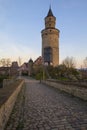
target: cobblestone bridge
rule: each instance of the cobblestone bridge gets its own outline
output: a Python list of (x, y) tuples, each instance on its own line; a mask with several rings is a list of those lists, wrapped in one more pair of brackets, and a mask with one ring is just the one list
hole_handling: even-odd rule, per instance
[(19, 95), (13, 110), (9, 120), (5, 129), (6, 130), (87, 130), (87, 102), (84, 101), (74, 97), (62, 92), (58, 91), (58, 90), (47, 86), (39, 83), (38, 81), (29, 79), (25, 79), (25, 89), (24, 87)]

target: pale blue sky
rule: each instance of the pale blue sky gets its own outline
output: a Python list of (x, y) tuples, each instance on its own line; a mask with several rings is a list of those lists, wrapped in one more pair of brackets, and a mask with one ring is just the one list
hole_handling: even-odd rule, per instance
[[(9, 58), (12, 60), (17, 60), (19, 56), (22, 58), (22, 63), (23, 61), (27, 62), (31, 57), (34, 60), (39, 56), (41, 55), (41, 43), (42, 45), (41, 38), (41, 31), (44, 27), (44, 18), (47, 14), (49, 9), (50, 1), (50, 0), (0, 0), (0, 59), (3, 58)], [(56, 26), (60, 31), (60, 64), (62, 60), (68, 56), (72, 56), (76, 58), (77, 65), (78, 67), (78, 62), (81, 66), (83, 61), (83, 60), (87, 55), (87, 0), (51, 0), (51, 4), (52, 10), (56, 18)]]

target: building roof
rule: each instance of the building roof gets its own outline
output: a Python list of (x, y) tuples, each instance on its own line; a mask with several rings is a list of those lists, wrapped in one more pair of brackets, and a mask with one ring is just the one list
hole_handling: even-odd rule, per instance
[(9, 69), (9, 67), (0, 67), (0, 71), (5, 71)]
[(34, 65), (42, 65), (42, 57), (40, 56), (34, 61)]
[(11, 67), (16, 68), (20, 67), (18, 66), (18, 62), (16, 61), (12, 62), (12, 63)]
[(47, 16), (47, 17), (52, 16), (54, 16), (52, 11), (50, 6)]
[(33, 61), (30, 57), (29, 63), (33, 63)]

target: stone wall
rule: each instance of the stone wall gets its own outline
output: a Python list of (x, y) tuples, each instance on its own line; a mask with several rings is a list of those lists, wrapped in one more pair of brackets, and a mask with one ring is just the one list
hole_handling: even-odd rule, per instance
[(12, 111), (14, 105), (17, 97), (24, 83), (24, 81), (21, 82), (21, 83), (11, 95), (5, 103), (1, 105), (3, 106), (0, 107), (0, 130), (4, 130), (5, 125), (7, 122)]
[(80, 86), (82, 85), (75, 85), (68, 83), (70, 84), (62, 84), (62, 83), (51, 80), (46, 80), (41, 82), (44, 83), (48, 85), (56, 88), (62, 91), (64, 91), (70, 94), (80, 98), (84, 100), (87, 100), (87, 86), (82, 86), (84, 85)]

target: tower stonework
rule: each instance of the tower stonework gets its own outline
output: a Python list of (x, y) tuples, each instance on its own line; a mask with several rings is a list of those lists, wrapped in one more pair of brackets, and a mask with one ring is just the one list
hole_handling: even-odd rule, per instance
[(56, 20), (56, 18), (53, 14), (51, 8), (50, 8), (46, 17), (45, 18), (45, 30), (44, 28), (41, 32), (42, 36), (42, 56), (44, 64), (56, 66), (59, 65), (59, 32), (60, 32), (59, 30), (55, 28)]

